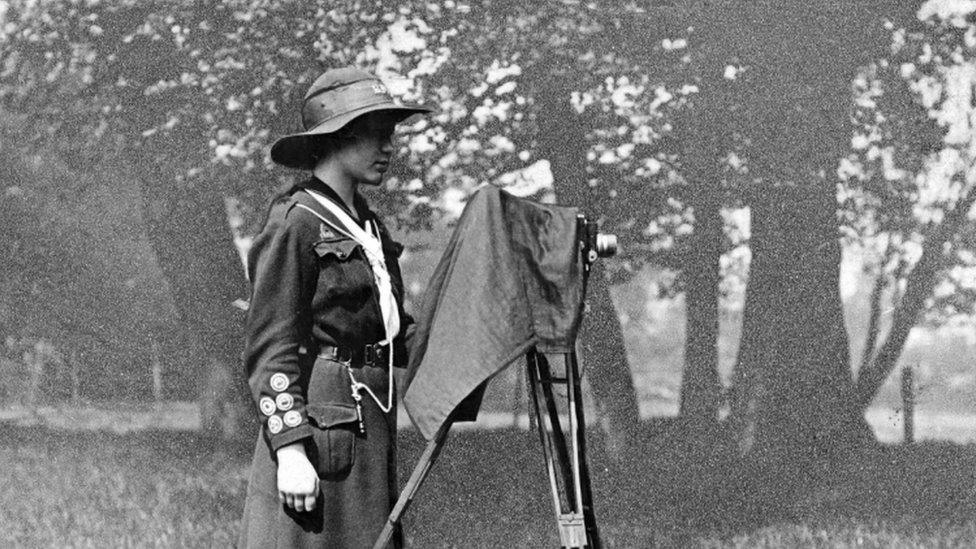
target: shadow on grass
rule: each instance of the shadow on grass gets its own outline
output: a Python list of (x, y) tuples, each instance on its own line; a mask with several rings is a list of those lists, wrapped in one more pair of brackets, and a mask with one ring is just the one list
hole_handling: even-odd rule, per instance
[[(646, 424), (644, 433), (627, 455), (610, 455), (598, 432), (588, 433), (590, 467), (598, 522), (606, 547), (781, 546), (949, 546), (976, 542), (976, 446), (935, 443), (901, 446), (871, 445), (843, 462), (815, 472), (787, 471), (774, 477), (763, 476), (764, 467), (733, 461), (717, 442), (719, 434), (687, 440), (671, 419)], [(469, 546), (557, 547), (558, 540), (541, 448), (535, 434), (522, 431), (471, 432), (453, 433), (406, 519), (406, 534), (416, 547)], [(401, 475), (407, 478), (425, 443), (415, 433), (401, 439)]]
[[(809, 477), (765, 479), (720, 452), (683, 439), (668, 421), (651, 422), (628, 455), (609, 455), (598, 431), (588, 432), (589, 458), (598, 522), (606, 547), (841, 546), (928, 546), (965, 545), (976, 537), (976, 446), (930, 443), (913, 446), (870, 446), (855, 457)], [(19, 545), (90, 545), (120, 538), (134, 545), (155, 545), (162, 538), (180, 546), (229, 546), (236, 535), (252, 441), (228, 446), (191, 432), (151, 431), (122, 435), (100, 432), (70, 432), (39, 428), (6, 426), (0, 444), (0, 458), (18, 463), (0, 495), (0, 525), (7, 541)], [(558, 539), (541, 448), (536, 433), (514, 430), (452, 432), (437, 463), (405, 517), (405, 532), (409, 547), (557, 547)], [(426, 443), (415, 430), (400, 433), (400, 483), (407, 480)], [(55, 492), (25, 503), (21, 495), (30, 491)], [(106, 523), (79, 530), (76, 526), (99, 517)], [(45, 509), (55, 504), (57, 513)]]

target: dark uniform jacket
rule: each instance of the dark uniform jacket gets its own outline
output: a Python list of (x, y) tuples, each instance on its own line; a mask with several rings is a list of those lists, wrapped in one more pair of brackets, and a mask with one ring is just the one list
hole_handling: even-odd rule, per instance
[[(329, 345), (357, 349), (383, 340), (384, 329), (376, 285), (365, 253), (357, 242), (333, 229), (299, 204), (319, 212), (329, 220), (333, 217), (302, 188), (315, 190), (347, 209), (333, 189), (313, 178), (293, 188), (271, 206), (264, 229), (254, 241), (249, 255), (248, 272), (253, 288), (246, 328), (244, 362), (254, 400), (263, 416), (284, 418), (281, 412), (295, 410), (301, 417), (301, 423), (284, 422), (279, 432), (272, 434), (267, 418), (263, 426), (273, 450), (311, 435), (305, 391), (311, 364), (304, 356), (315, 357), (320, 346)], [(391, 239), (385, 227), (357, 193), (356, 204), (360, 222), (375, 221), (379, 228), (388, 270), (401, 315), (401, 334), (406, 333), (412, 321), (403, 311), (403, 283), (397, 260), (403, 247)], [(405, 360), (406, 353), (400, 336), (395, 355)], [(287, 411), (269, 405), (283, 400), (291, 403)]]
[[(241, 528), (240, 547), (275, 547), (356, 548), (373, 546), (396, 499), (396, 412), (385, 413), (364, 392), (359, 411), (351, 393), (351, 374), (370, 387), (379, 398), (385, 400), (388, 386), (387, 362), (367, 366), (362, 359), (346, 362), (322, 350), (323, 345), (356, 350), (385, 338), (377, 288), (365, 253), (358, 243), (326, 224), (306, 207), (330, 220), (335, 217), (303, 189), (313, 189), (345, 208), (340, 198), (325, 184), (313, 178), (291, 189), (271, 205), (265, 226), (252, 245), (247, 266), (253, 292), (246, 327), (244, 358), (249, 384), (264, 427), (255, 448)], [(301, 440), (321, 481), (316, 510), (299, 513), (282, 505), (278, 499), (276, 480), (276, 449)], [(394, 294), (400, 307), (401, 329), (393, 349), (396, 362), (405, 364), (407, 357), (403, 334), (410, 332), (412, 320), (403, 313), (403, 288), (397, 258), (402, 250), (358, 194), (355, 203), (358, 220), (377, 223)], [(400, 546), (400, 535), (396, 532), (391, 546)]]

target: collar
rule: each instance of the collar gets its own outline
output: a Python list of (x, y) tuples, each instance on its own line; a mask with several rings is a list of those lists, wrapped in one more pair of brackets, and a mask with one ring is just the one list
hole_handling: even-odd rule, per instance
[(355, 211), (351, 211), (335, 190), (316, 177), (312, 176), (309, 179), (298, 184), (297, 187), (305, 190), (309, 189), (315, 191), (331, 200), (362, 225), (376, 216), (369, 208), (364, 198), (357, 192), (355, 193), (354, 200)]

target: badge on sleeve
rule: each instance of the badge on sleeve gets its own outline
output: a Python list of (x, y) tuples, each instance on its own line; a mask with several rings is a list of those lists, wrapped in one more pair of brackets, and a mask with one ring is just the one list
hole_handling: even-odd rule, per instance
[(284, 422), (286, 426), (293, 427), (298, 426), (302, 421), (302, 417), (300, 413), (296, 410), (292, 410), (285, 413), (284, 418)]
[(290, 393), (281, 393), (276, 396), (275, 401), (277, 408), (283, 411), (287, 411), (291, 409), (294, 403), (294, 399)]
[(272, 375), (269, 381), (271, 388), (277, 392), (281, 392), (287, 389), (290, 383), (287, 377), (284, 373), (279, 372)]
[(274, 415), (269, 417), (267, 423), (269, 431), (273, 434), (276, 434), (282, 431), (283, 427), (283, 423), (281, 417)]
[(331, 239), (336, 237), (336, 234), (324, 223), (320, 223), (319, 239)]
[(259, 407), (262, 413), (269, 416), (273, 415), (276, 410), (276, 406), (275, 401), (268, 397), (262, 397), (259, 402)]

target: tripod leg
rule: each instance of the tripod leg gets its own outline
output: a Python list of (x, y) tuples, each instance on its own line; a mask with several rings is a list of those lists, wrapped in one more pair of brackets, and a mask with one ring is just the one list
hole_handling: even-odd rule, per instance
[(574, 436), (573, 445), (574, 454), (571, 456), (556, 405), (552, 385), (556, 383), (565, 384), (568, 378), (554, 378), (547, 359), (536, 351), (532, 351), (527, 356), (534, 408), (538, 421), (538, 426), (553, 498), (553, 502), (561, 546), (568, 548), (580, 548), (588, 546), (586, 522), (582, 509), (580, 485), (577, 466), (579, 464), (575, 437), (572, 393), (568, 393), (570, 406), (571, 425), (569, 431)]
[(559, 488), (553, 455), (554, 449), (547, 432), (540, 392), (540, 374), (538, 368), (539, 356), (532, 350), (527, 356), (527, 362), (530, 384), (530, 393), (536, 425), (540, 438), (540, 442), (542, 446), (553, 499), (553, 504), (558, 518), (561, 508), (561, 502), (559, 496)]
[(387, 522), (373, 546), (373, 549), (385, 549), (391, 540), (396, 526), (400, 521), (432, 467), (442, 448), (452, 424), (452, 420), (446, 420), (435, 435), (434, 439), (429, 442), (426, 448), (406, 485), (401, 493), (388, 518)]
[[(556, 404), (556, 397), (553, 391), (552, 386), (555, 381), (552, 374), (552, 370), (548, 360), (544, 355), (536, 354), (535, 361), (537, 369), (537, 383), (542, 392), (548, 420), (550, 443), (555, 452), (567, 497), (569, 501), (574, 501), (576, 497), (575, 483), (569, 449)], [(540, 413), (539, 422), (541, 430), (545, 422)], [(558, 383), (565, 383), (561, 379)]]
[(576, 430), (573, 435), (576, 442), (579, 471), (579, 477), (581, 500), (588, 545), (591, 549), (601, 549), (602, 543), (596, 521), (588, 466), (586, 458), (585, 441), (585, 419), (582, 398), (578, 358), (577, 352), (574, 350), (567, 358), (567, 377), (571, 385), (570, 389), (576, 397), (573, 399), (574, 411), (577, 417)]

